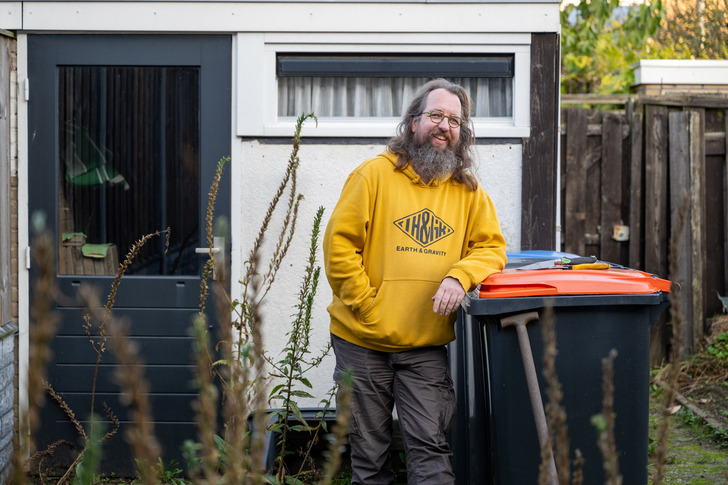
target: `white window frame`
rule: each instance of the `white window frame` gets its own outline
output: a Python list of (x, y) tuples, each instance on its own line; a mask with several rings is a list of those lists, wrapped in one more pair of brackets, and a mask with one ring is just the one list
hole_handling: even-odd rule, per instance
[[(429, 53), (440, 55), (447, 54), (510, 54), (514, 55), (513, 116), (508, 118), (473, 118), (476, 136), (480, 138), (520, 138), (530, 136), (530, 34), (459, 34), (447, 33), (413, 34), (370, 34), (238, 33), (235, 42), (234, 93), (236, 132), (239, 137), (268, 137), (291, 136), (295, 125), (295, 118), (277, 116), (277, 86), (276, 59), (278, 53), (305, 53), (328, 54), (345, 53), (398, 54)], [(357, 118), (323, 117), (318, 119), (318, 124), (305, 123), (302, 134), (307, 137), (389, 137), (393, 135), (400, 118)], [(453, 45), (454, 37), (459, 43)]]

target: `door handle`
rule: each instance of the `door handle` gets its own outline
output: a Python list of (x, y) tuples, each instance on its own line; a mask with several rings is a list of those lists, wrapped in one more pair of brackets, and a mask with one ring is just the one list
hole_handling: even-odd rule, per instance
[(218, 275), (223, 274), (221, 270), (225, 268), (225, 238), (216, 236), (213, 239), (213, 248), (205, 247), (201, 247), (195, 248), (195, 253), (200, 254), (205, 254), (209, 255), (211, 252), (215, 255), (215, 264), (213, 270), (213, 279), (218, 279)]

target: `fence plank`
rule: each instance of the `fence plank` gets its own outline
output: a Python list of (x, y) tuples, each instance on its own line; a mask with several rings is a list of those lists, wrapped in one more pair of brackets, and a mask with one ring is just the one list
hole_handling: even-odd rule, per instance
[(680, 285), (679, 302), (680, 309), (679, 314), (683, 323), (681, 335), (683, 352), (689, 351), (694, 346), (692, 325), (693, 319), (692, 275), (692, 241), (689, 220), (690, 197), (689, 192), (691, 188), (689, 164), (690, 145), (688, 112), (683, 111), (669, 113), (669, 178), (671, 225), (670, 250), (671, 255), (669, 276), (672, 280)]
[(621, 116), (611, 113), (605, 113), (602, 120), (601, 185), (600, 231), (600, 259), (617, 263), (621, 263), (620, 254), (621, 243), (612, 238), (614, 226), (623, 224), (622, 207), (622, 163), (623, 159), (622, 120)]
[[(704, 126), (705, 172), (705, 215), (703, 222), (705, 242), (704, 281), (704, 316), (706, 324), (703, 328), (705, 332), (709, 331), (714, 316), (723, 312), (722, 304), (716, 294), (724, 294), (726, 273), (723, 264), (716, 264), (711, 262), (725, 262), (724, 238), (727, 215), (724, 200), (725, 185), (724, 180), (725, 176), (724, 131), (725, 120), (723, 110), (706, 109)], [(720, 151), (716, 151), (714, 141), (720, 139)]]
[(643, 258), (643, 215), (644, 207), (642, 195), (643, 191), (643, 159), (642, 155), (643, 141), (643, 105), (636, 105), (632, 115), (631, 123), (630, 150), (630, 196), (629, 221), (630, 231), (629, 254), (629, 266), (633, 268), (642, 268)]
[(664, 250), (667, 240), (667, 108), (663, 106), (646, 105), (645, 139), (645, 257), (644, 266), (645, 270), (666, 277), (667, 269), (667, 258)]
[[(584, 230), (585, 246), (584, 255), (600, 255), (600, 240), (601, 192), (601, 172), (602, 142), (601, 129), (590, 136), (587, 128), (587, 149), (585, 162), (586, 176), (585, 209), (585, 217)], [(588, 124), (601, 124), (602, 112), (597, 110), (588, 110)]]
[(706, 187), (705, 174), (705, 146), (704, 142), (705, 124), (705, 110), (691, 109), (689, 113), (690, 153), (689, 165), (691, 186), (690, 191), (691, 195), (690, 226), (693, 239), (692, 243), (693, 309), (693, 338), (696, 343), (701, 341), (704, 333), (704, 309), (706, 304), (705, 277), (705, 256), (706, 252), (705, 223), (705, 191)]
[(578, 254), (585, 255), (585, 242), (584, 238), (586, 213), (585, 208), (586, 180), (586, 168), (585, 164), (587, 147), (587, 110), (573, 108), (566, 110), (566, 115), (568, 130), (566, 141), (566, 181), (565, 179), (566, 194), (564, 206), (565, 218), (564, 236), (565, 240), (565, 251)]
[[(667, 108), (663, 106), (646, 105), (645, 110), (645, 206), (644, 229), (644, 269), (649, 272), (665, 277), (667, 272), (667, 258), (665, 249), (667, 244)], [(666, 320), (664, 316), (650, 330), (651, 335), (650, 344), (650, 359), (652, 364), (659, 364), (666, 356), (666, 351), (668, 342), (666, 332)]]

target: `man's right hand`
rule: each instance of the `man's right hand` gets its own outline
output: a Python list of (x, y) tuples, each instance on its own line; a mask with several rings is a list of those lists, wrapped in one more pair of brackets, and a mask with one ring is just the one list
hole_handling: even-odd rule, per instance
[(451, 277), (446, 277), (442, 282), (436, 293), (432, 298), (434, 302), (433, 311), (441, 316), (445, 316), (457, 310), (464, 298), (466, 293), (459, 281), (455, 278)]

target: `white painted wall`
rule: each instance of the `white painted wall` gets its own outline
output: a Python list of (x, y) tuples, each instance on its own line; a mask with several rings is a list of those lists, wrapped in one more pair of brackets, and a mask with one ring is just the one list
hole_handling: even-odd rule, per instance
[[(303, 144), (299, 150), (298, 191), (306, 197), (301, 203), (295, 240), (287, 256), (262, 312), (266, 347), (274, 356), (284, 346), (300, 283), (308, 255), (311, 227), (315, 213), (319, 206), (325, 206), (322, 233), (348, 174), (363, 161), (383, 151), (385, 145)], [(232, 264), (232, 298), (240, 297), (240, 285), (235, 283), (242, 277), (243, 265), (247, 259), (269, 203), (283, 176), (291, 149), (289, 144), (263, 144), (255, 140), (240, 142), (239, 157), (234, 157), (232, 175), (232, 229), (233, 233)], [(482, 145), (477, 147), (477, 173), (482, 185), (494, 201), (510, 252), (520, 250), (520, 236), (521, 166), (522, 150), (520, 144)], [(325, 307), (331, 302), (331, 291), (326, 281), (322, 267), (321, 281), (315, 303), (312, 349), (323, 349), (328, 341), (329, 317)], [(314, 386), (315, 399), (302, 402), (304, 406), (317, 406), (331, 386), (334, 361), (332, 355), (308, 376)], [(268, 252), (260, 259), (267, 262), (278, 232), (272, 231), (266, 245)], [(322, 265), (323, 254), (319, 249), (319, 261)], [(277, 229), (281, 226), (275, 223), (271, 229)]]

